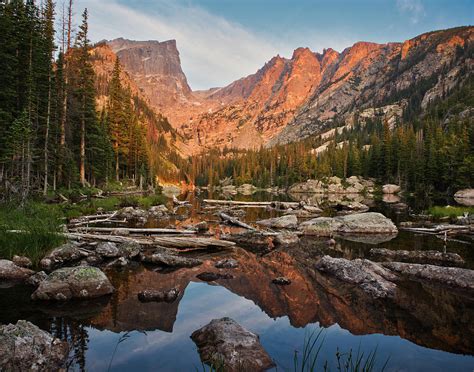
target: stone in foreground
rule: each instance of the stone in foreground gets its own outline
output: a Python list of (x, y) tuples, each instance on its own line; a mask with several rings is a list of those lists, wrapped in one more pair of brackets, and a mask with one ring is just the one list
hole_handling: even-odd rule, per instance
[(445, 253), (434, 250), (425, 251), (419, 250), (410, 251), (404, 250), (392, 250), (381, 248), (375, 248), (370, 250), (369, 254), (373, 260), (380, 262), (403, 262), (410, 263), (429, 264), (441, 266), (464, 266), (464, 261), (461, 256), (455, 253)]
[(410, 279), (416, 279), (434, 282), (444, 285), (463, 290), (474, 291), (474, 270), (451, 267), (442, 267), (431, 265), (414, 264), (395, 262), (391, 262), (389, 263), (384, 263), (383, 266)]
[(193, 333), (191, 337), (198, 347), (202, 362), (212, 366), (217, 369), (231, 372), (244, 371), (264, 371), (274, 366), (273, 361), (261, 345), (258, 336), (244, 328), (232, 319), (227, 317), (219, 319), (214, 319), (207, 325)]
[(29, 277), (34, 274), (34, 271), (22, 267), (17, 265), (11, 261), (7, 260), (0, 260), (0, 280), (7, 281), (24, 281)]
[(392, 282), (398, 278), (387, 269), (371, 261), (364, 259), (349, 260), (342, 258), (334, 258), (329, 256), (325, 256), (316, 264), (316, 268), (320, 271), (331, 275), (344, 282), (357, 285), (365, 292), (374, 298), (394, 298), (397, 285)]
[(68, 356), (68, 344), (56, 338), (29, 322), (24, 320), (19, 320), (16, 325), (12, 324), (0, 326), (0, 371), (52, 371), (63, 370)]
[(272, 228), (285, 229), (294, 229), (297, 227), (298, 221), (296, 216), (294, 215), (284, 215), (286, 216), (257, 221), (256, 223), (260, 225)]
[(189, 268), (201, 265), (202, 264), (202, 260), (194, 258), (181, 256), (164, 252), (157, 252), (149, 256), (143, 255), (142, 257), (142, 261), (154, 264), (166, 266), (171, 267), (185, 267)]
[(87, 299), (101, 297), (113, 293), (114, 288), (105, 274), (98, 268), (86, 266), (81, 266), (70, 268), (62, 268), (53, 272), (43, 281), (42, 281), (37, 289), (32, 295), (32, 300), (40, 300), (63, 301), (74, 299)]

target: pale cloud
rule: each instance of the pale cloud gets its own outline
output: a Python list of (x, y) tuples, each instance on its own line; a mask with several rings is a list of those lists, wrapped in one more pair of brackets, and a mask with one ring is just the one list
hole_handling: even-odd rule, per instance
[(425, 9), (421, 1), (422, 0), (397, 0), (396, 3), (398, 8), (400, 12), (409, 14), (409, 19), (413, 24), (417, 24), (426, 14)]
[(159, 0), (153, 2), (152, 10), (146, 13), (137, 9), (120, 4), (115, 0), (77, 0), (75, 3), (76, 13), (80, 13), (84, 7), (89, 8), (91, 40), (96, 41), (121, 37), (139, 40), (156, 40), (163, 41), (176, 38), (181, 57), (183, 69), (193, 89), (202, 89), (227, 84), (236, 79), (255, 72), (268, 60), (278, 53), (277, 46), (265, 38), (245, 30), (242, 26), (210, 13), (201, 8), (189, 5), (185, 6), (169, 1)]

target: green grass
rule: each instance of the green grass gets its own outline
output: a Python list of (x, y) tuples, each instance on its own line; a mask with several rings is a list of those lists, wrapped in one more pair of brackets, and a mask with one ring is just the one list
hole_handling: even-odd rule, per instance
[(462, 216), (466, 213), (470, 214), (474, 214), (474, 207), (452, 206), (435, 206), (428, 209), (428, 214), (437, 219), (442, 218), (448, 217), (450, 218), (454, 218)]
[[(36, 263), (41, 259), (48, 250), (63, 243), (65, 239), (59, 235), (61, 225), (64, 221), (61, 214), (55, 207), (41, 203), (29, 202), (22, 207), (12, 204), (4, 205), (0, 207), (0, 257), (10, 259), (15, 255), (23, 255), (29, 257)], [(9, 232), (13, 230), (18, 232)]]
[[(36, 263), (44, 256), (47, 251), (58, 246), (64, 242), (64, 238), (57, 233), (61, 231), (61, 226), (71, 219), (86, 215), (95, 214), (100, 207), (106, 212), (130, 206), (148, 209), (152, 206), (166, 203), (167, 198), (160, 194), (155, 195), (97, 198), (93, 198), (77, 203), (60, 203), (48, 204), (42, 201), (29, 201), (23, 206), (19, 206), (19, 202), (0, 205), (0, 258), (10, 259), (15, 255), (23, 255), (28, 257)], [(11, 230), (18, 231), (12, 234)]]

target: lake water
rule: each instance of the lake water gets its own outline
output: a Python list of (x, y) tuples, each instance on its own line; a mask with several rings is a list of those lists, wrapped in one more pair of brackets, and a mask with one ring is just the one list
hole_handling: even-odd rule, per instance
[[(209, 369), (202, 365), (195, 345), (189, 337), (193, 332), (216, 318), (231, 317), (244, 327), (259, 335), (263, 346), (274, 360), (278, 371), (293, 371), (295, 351), (301, 356), (306, 338), (321, 331), (322, 345), (318, 360), (320, 369), (326, 361), (331, 370), (336, 370), (336, 352), (359, 354), (376, 352), (376, 370), (388, 362), (385, 371), (474, 371), (474, 300), (471, 295), (419, 282), (400, 283), (395, 300), (375, 301), (358, 289), (321, 274), (314, 269), (314, 262), (323, 254), (348, 258), (365, 257), (371, 247), (381, 247), (395, 249), (436, 249), (459, 253), (466, 259), (468, 267), (473, 268), (473, 244), (450, 242), (444, 247), (443, 241), (435, 237), (401, 233), (395, 239), (375, 245), (338, 239), (335, 247), (330, 249), (323, 239), (304, 238), (298, 247), (276, 250), (264, 255), (252, 253), (239, 248), (232, 251), (208, 253), (202, 257), (204, 264), (190, 269), (166, 270), (136, 264), (125, 269), (106, 271), (117, 291), (111, 297), (95, 301), (54, 305), (30, 302), (31, 288), (21, 287), (0, 288), (0, 323), (15, 322), (19, 319), (26, 319), (68, 341), (72, 346), (70, 370), (105, 371), (199, 371)], [(239, 268), (223, 270), (234, 275), (233, 279), (222, 279), (210, 284), (195, 278), (200, 272), (215, 271), (214, 263), (225, 256), (239, 260)], [(136, 294), (143, 289), (167, 290), (174, 287), (180, 290), (180, 297), (174, 303), (140, 303)], [(190, 213), (181, 210), (180, 217), (165, 224), (185, 225), (203, 219), (198, 199), (193, 199), (194, 207)], [(251, 208), (244, 219), (249, 222), (270, 215), (264, 209)], [(271, 284), (272, 279), (284, 275), (293, 281), (288, 287)], [(203, 217), (209, 221), (218, 219), (208, 210)], [(385, 206), (377, 204), (372, 207), (376, 210)], [(252, 199), (272, 198), (270, 196), (259, 196)], [(406, 217), (395, 213), (393, 219)]]

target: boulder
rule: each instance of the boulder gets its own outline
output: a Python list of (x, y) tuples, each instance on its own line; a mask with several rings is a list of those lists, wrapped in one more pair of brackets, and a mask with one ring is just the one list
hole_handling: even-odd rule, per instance
[(196, 343), (202, 362), (212, 366), (219, 370), (224, 370), (229, 372), (246, 371), (251, 371), (255, 372), (264, 371), (274, 366), (273, 361), (260, 343), (259, 336), (245, 329), (232, 319), (226, 317), (219, 319), (214, 319), (207, 325), (196, 331), (191, 335), (191, 339)]
[(172, 267), (193, 267), (201, 265), (202, 261), (198, 259), (186, 257), (181, 256), (165, 252), (158, 251), (150, 255), (142, 255), (142, 261), (155, 264)]
[(106, 275), (98, 268), (87, 266), (78, 266), (80, 267), (62, 268), (54, 271), (43, 281), (32, 295), (32, 300), (46, 300), (63, 301), (73, 299), (87, 299), (99, 297), (113, 293), (114, 289)]
[(139, 224), (145, 224), (148, 219), (149, 216), (147, 211), (140, 208), (130, 207), (125, 207), (118, 212), (117, 217), (122, 219), (126, 219), (128, 221), (132, 221)]
[(17, 325), (12, 324), (0, 326), (0, 371), (42, 371), (46, 372), (51, 371), (65, 370), (65, 366), (68, 356), (69, 350), (67, 342), (62, 341), (54, 337), (26, 320), (18, 320)]
[(298, 221), (296, 216), (292, 215), (284, 215), (286, 216), (257, 221), (256, 223), (260, 225), (272, 228), (285, 229), (294, 229), (297, 227)]
[(131, 241), (132, 242), (127, 242), (120, 244), (119, 248), (120, 256), (123, 257), (130, 259), (137, 257), (140, 253), (141, 251), (141, 247), (139, 243)]
[(391, 220), (380, 213), (372, 212), (360, 213), (335, 218), (340, 225), (336, 228), (338, 233), (355, 234), (394, 234), (398, 233), (398, 229)]
[(81, 249), (77, 243), (69, 242), (53, 250), (46, 256), (40, 261), (40, 266), (43, 270), (50, 271), (61, 266), (77, 261), (83, 258), (88, 256), (88, 253)]
[(439, 251), (431, 250), (426, 251), (420, 250), (409, 251), (407, 250), (394, 250), (374, 248), (370, 250), (369, 254), (372, 259), (379, 262), (394, 262), (392, 261), (400, 262), (428, 264), (443, 266), (464, 266), (464, 261), (461, 256), (455, 253), (444, 253)]
[(164, 302), (171, 303), (175, 301), (179, 296), (180, 292), (176, 287), (172, 289), (167, 291), (147, 290), (142, 291), (138, 293), (138, 297), (139, 301), (144, 302)]
[(208, 272), (199, 273), (196, 277), (201, 280), (206, 282), (210, 282), (222, 279), (233, 279), (233, 276), (229, 274), (225, 273), (221, 274), (222, 273)]
[(326, 192), (327, 191), (326, 189), (320, 181), (316, 180), (310, 180), (312, 179), (308, 180), (304, 183), (300, 183), (292, 185), (288, 190), (289, 193), (311, 193), (322, 194)]
[(38, 287), (40, 283), (47, 279), (48, 277), (48, 276), (44, 271), (40, 271), (29, 277), (26, 281), (26, 283), (35, 287)]
[(167, 207), (164, 205), (160, 205), (156, 206), (152, 206), (148, 211), (149, 216), (156, 218), (162, 218), (168, 216), (169, 211)]
[(245, 195), (251, 195), (257, 191), (257, 187), (253, 186), (255, 185), (247, 184), (243, 184), (237, 188), (237, 192), (240, 194)]
[(302, 223), (299, 228), (303, 233), (307, 235), (326, 236), (330, 236), (334, 234), (342, 224), (335, 218), (327, 217), (319, 217)]
[(217, 268), (221, 268), (231, 269), (236, 268), (240, 265), (238, 263), (235, 259), (229, 258), (227, 259), (219, 260), (214, 266)]
[(474, 189), (464, 189), (455, 193), (454, 198), (457, 203), (466, 206), (474, 206)]
[(396, 290), (396, 284), (392, 282), (398, 278), (391, 271), (371, 261), (364, 259), (349, 260), (342, 258), (335, 258), (328, 256), (323, 256), (320, 261), (316, 264), (316, 269), (320, 271), (331, 275), (344, 282), (356, 285), (373, 298), (394, 298)]
[(101, 242), (97, 245), (96, 252), (97, 254), (102, 257), (107, 258), (115, 258), (120, 256), (120, 252), (116, 244), (117, 243), (109, 242)]
[(398, 185), (391, 184), (387, 184), (382, 186), (382, 193), (385, 194), (396, 194), (400, 192), (401, 191), (401, 187)]
[(354, 213), (363, 213), (369, 211), (370, 208), (366, 205), (362, 203), (355, 201), (341, 201), (333, 206), (333, 208), (337, 211), (339, 215), (342, 215)]
[(452, 267), (443, 267), (432, 265), (415, 264), (396, 262), (390, 262), (388, 263), (384, 263), (383, 266), (408, 278), (434, 282), (459, 289), (474, 291), (474, 270)]
[(300, 240), (298, 235), (296, 233), (290, 232), (284, 232), (277, 234), (273, 239), (273, 243), (277, 246), (289, 246), (293, 245), (298, 244)]
[(34, 274), (34, 271), (17, 265), (12, 261), (0, 259), (0, 280), (5, 281), (23, 281), (27, 279)]
[(31, 260), (27, 257), (22, 256), (14, 255), (12, 259), (12, 261), (15, 265), (26, 268), (31, 268), (32, 266), (33, 265)]

